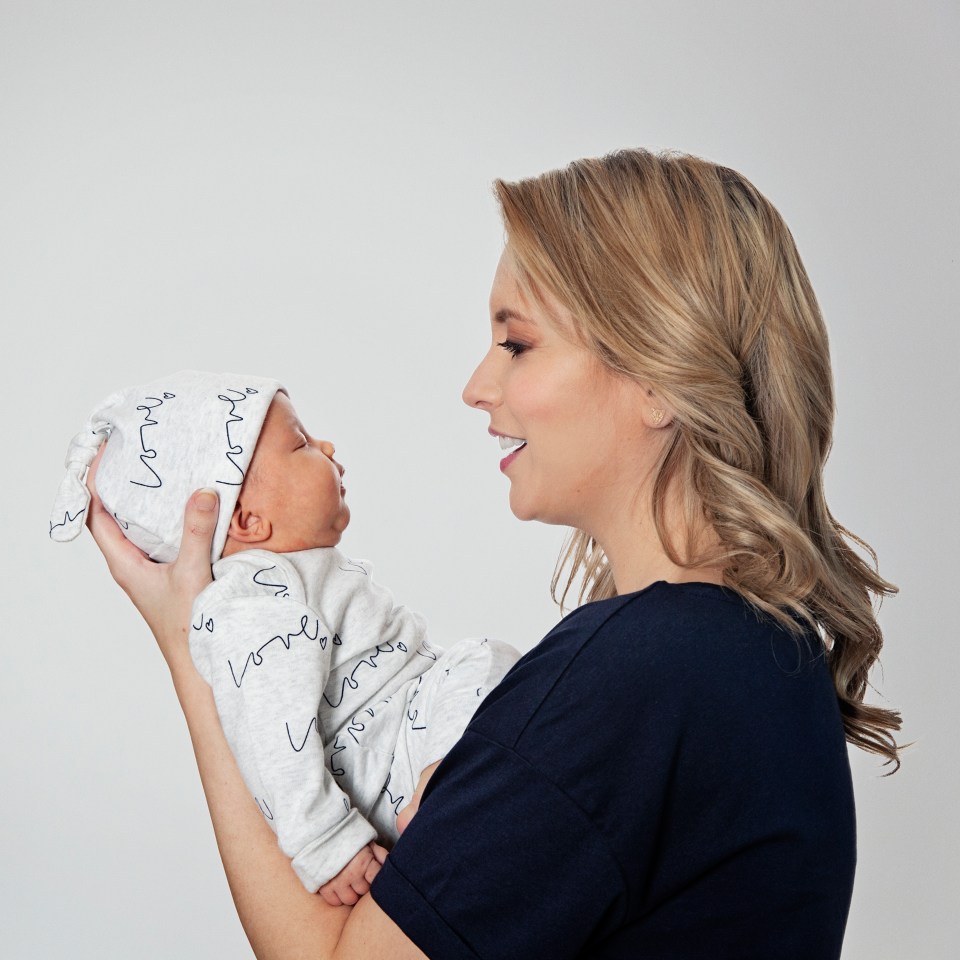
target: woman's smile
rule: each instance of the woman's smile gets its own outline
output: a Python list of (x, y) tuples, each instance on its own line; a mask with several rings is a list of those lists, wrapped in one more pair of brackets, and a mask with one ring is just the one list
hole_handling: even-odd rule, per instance
[(497, 433), (493, 428), (489, 428), (489, 433), (498, 438), (501, 450), (511, 450), (511, 452), (500, 461), (500, 470), (505, 471), (507, 466), (511, 463), (526, 446), (526, 440), (519, 438)]

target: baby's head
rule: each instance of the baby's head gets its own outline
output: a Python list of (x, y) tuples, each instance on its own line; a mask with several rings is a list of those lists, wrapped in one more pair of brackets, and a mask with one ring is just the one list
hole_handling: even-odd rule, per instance
[(350, 519), (349, 509), (343, 498), (345, 491), (342, 485), (343, 467), (333, 459), (335, 448), (331, 442), (311, 437), (301, 423), (287, 394), (278, 390), (270, 405), (232, 515), (223, 552), (223, 556), (254, 547), (281, 553), (337, 544)]
[(109, 439), (97, 469), (96, 489), (107, 510), (114, 515), (127, 537), (154, 559), (165, 563), (178, 554), (184, 503), (195, 488), (213, 487), (220, 497), (220, 513), (212, 549), (212, 558), (258, 547), (280, 553), (336, 544), (349, 521), (349, 511), (343, 499), (342, 468), (333, 459), (333, 444), (310, 437), (301, 424), (284, 389), (275, 381), (257, 377), (184, 371), (159, 381), (113, 394), (93, 411), (85, 428), (72, 440), (66, 459), (67, 470), (51, 515), (50, 536), (56, 540), (71, 540), (81, 531), (89, 495), (82, 480), (103, 439)]

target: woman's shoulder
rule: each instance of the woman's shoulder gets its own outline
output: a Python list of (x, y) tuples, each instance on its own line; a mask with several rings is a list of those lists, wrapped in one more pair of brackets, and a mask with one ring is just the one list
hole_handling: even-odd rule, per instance
[(550, 723), (590, 717), (594, 723), (623, 711), (676, 721), (692, 709), (701, 710), (713, 702), (718, 710), (753, 711), (799, 686), (813, 685), (832, 697), (821, 641), (813, 633), (792, 633), (731, 589), (707, 583), (668, 583), (660, 581), (638, 592), (586, 604), (566, 616), (535, 648), (525, 655), (484, 703), (477, 715), (477, 726), (495, 725), (498, 740), (506, 743), (548, 719)]
[(555, 642), (580, 656), (593, 657), (615, 670), (614, 660), (642, 668), (656, 678), (677, 669), (689, 680), (702, 673), (712, 679), (729, 671), (737, 671), (746, 663), (748, 669), (792, 674), (804, 672), (825, 659), (821, 639), (807, 629), (791, 630), (731, 588), (705, 582), (673, 583), (659, 581), (640, 591), (586, 604), (568, 616), (545, 638), (544, 643)]
[[(733, 589), (706, 582), (672, 583), (658, 581), (643, 590), (585, 604), (565, 617), (532, 652), (532, 658), (559, 665), (566, 660), (571, 667), (576, 661), (596, 660), (598, 667), (617, 672), (626, 666), (643, 667), (647, 674), (679, 668), (687, 672), (691, 662), (721, 670), (733, 659), (757, 656), (766, 660), (772, 649), (779, 656), (781, 646), (797, 651), (797, 637)], [(815, 657), (822, 654), (819, 643), (811, 643), (812, 638), (804, 634), (801, 645)], [(785, 662), (796, 665), (796, 653)], [(587, 670), (584, 679), (589, 681), (593, 675)]]

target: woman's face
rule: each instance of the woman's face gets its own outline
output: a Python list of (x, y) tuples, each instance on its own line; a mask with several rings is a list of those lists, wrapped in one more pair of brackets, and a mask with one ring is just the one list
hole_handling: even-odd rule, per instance
[(498, 265), (489, 301), (493, 342), (463, 391), (464, 402), (490, 414), (489, 432), (501, 441), (500, 468), (510, 481), (510, 506), (516, 517), (578, 527), (601, 540), (603, 529), (631, 510), (659, 447), (644, 421), (654, 403), (642, 385), (613, 373), (575, 339), (568, 310), (548, 296), (542, 304), (525, 295), (518, 283), (508, 246)]

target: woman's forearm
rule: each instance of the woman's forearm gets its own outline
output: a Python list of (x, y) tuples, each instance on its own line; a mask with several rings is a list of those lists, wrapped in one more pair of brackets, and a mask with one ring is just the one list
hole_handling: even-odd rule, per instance
[(168, 657), (175, 688), (187, 722), (222, 862), (242, 925), (259, 960), (321, 959), (333, 957), (351, 907), (332, 907), (303, 888), (243, 782), (221, 728), (211, 690), (195, 670), (187, 652)]
[(211, 691), (184, 652), (168, 659), (176, 691), (186, 720), (220, 854), (241, 923), (259, 960), (275, 960), (306, 957), (316, 960), (332, 957), (351, 908), (333, 907), (303, 888), (245, 785), (225, 739)]

